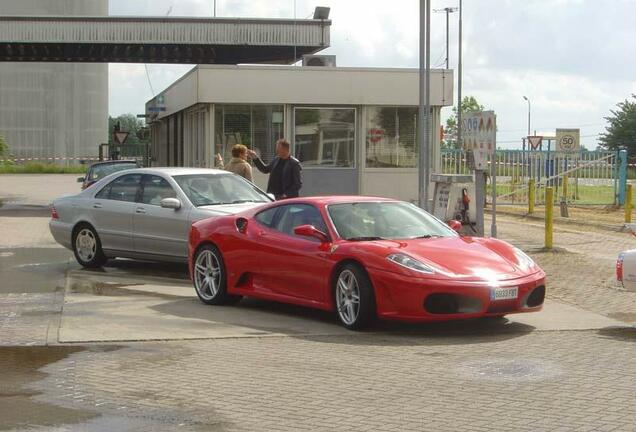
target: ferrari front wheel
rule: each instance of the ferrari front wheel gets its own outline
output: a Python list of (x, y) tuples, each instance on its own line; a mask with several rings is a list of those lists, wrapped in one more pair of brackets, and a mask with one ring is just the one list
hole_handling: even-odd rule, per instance
[(197, 253), (194, 260), (193, 279), (195, 290), (200, 300), (204, 303), (211, 305), (221, 305), (234, 303), (242, 298), (239, 296), (232, 296), (227, 293), (226, 271), (221, 253), (215, 246), (207, 245), (200, 248)]
[(351, 330), (360, 330), (368, 326), (375, 318), (375, 298), (373, 288), (370, 279), (364, 270), (358, 266), (353, 264), (347, 264), (342, 267), (336, 275), (334, 291), (336, 312), (338, 318), (343, 326)]

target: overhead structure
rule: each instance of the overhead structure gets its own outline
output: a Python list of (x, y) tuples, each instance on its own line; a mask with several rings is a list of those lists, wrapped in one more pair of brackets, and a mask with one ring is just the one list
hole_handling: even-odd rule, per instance
[(327, 19), (266, 19), (157, 17), (15, 16), (0, 16), (0, 62), (65, 62), (88, 63), (164, 63), (187, 64), (229, 64), (254, 63), (293, 64), (305, 55), (314, 53), (329, 47), (331, 21)]

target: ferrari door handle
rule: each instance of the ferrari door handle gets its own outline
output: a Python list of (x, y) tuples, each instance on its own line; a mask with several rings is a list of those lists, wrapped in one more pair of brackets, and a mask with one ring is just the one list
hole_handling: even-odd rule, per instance
[(145, 214), (146, 212), (147, 211), (143, 208), (137, 208), (136, 211), (136, 213), (141, 214)]
[(93, 208), (97, 209), (101, 209), (102, 208), (102, 204), (100, 203), (94, 203), (93, 206)]

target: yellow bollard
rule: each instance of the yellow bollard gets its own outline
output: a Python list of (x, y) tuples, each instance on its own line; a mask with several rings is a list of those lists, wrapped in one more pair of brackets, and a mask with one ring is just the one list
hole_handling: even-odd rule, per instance
[(632, 221), (632, 184), (627, 184), (626, 190), (625, 205), (624, 204), (625, 212), (625, 223), (631, 223)]
[(534, 212), (535, 198), (535, 180), (531, 178), (528, 182), (528, 214), (532, 214)]
[(553, 220), (554, 198), (554, 190), (551, 186), (546, 188), (545, 211), (545, 249), (552, 249), (553, 245)]
[(568, 175), (564, 175), (563, 178), (562, 183), (563, 181), (562, 188), (562, 197), (564, 198), (565, 202), (567, 202), (568, 196), (568, 184), (569, 180)]

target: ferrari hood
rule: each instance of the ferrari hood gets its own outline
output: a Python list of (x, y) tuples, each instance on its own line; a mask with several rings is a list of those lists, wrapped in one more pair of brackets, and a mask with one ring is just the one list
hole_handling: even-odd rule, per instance
[(520, 259), (514, 247), (505, 242), (493, 239), (462, 237), (450, 237), (446, 238), (418, 239), (397, 242), (388, 241), (383, 242), (389, 253), (403, 253), (433, 267), (439, 276), (472, 280), (504, 280), (522, 277), (532, 273), (537, 270), (528, 269)]

